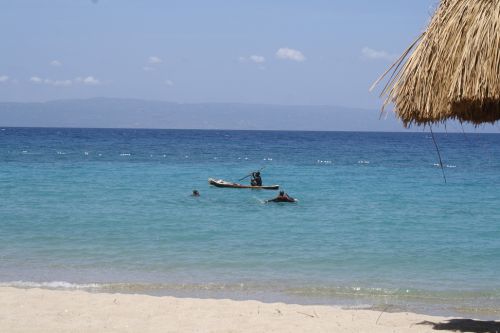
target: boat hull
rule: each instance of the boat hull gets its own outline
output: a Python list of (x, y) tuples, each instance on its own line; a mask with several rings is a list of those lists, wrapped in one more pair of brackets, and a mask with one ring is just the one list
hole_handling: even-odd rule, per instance
[(208, 178), (208, 183), (213, 186), (223, 188), (231, 188), (246, 189), (273, 190), (277, 190), (279, 189), (279, 185), (259, 186), (244, 185), (236, 183), (229, 182), (219, 179), (219, 180), (211, 178)]

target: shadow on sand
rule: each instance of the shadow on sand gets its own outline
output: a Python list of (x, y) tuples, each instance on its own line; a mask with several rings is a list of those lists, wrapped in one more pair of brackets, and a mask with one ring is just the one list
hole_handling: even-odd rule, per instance
[(484, 321), (468, 319), (451, 319), (451, 320), (444, 322), (437, 323), (426, 321), (419, 323), (419, 325), (428, 325), (433, 326), (433, 330), (446, 330), (460, 332), (487, 333), (500, 333), (500, 321)]

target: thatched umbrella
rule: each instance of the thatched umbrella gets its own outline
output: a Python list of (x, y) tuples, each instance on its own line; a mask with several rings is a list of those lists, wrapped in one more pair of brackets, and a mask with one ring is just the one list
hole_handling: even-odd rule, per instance
[(393, 102), (397, 116), (403, 121), (405, 127), (413, 124), (424, 125), (443, 122), (449, 119), (456, 119), (462, 122), (470, 122), (474, 124), (492, 123), (500, 119), (500, 0), (442, 0), (427, 29), (419, 37), (375, 84), (391, 73), (390, 78), (382, 93), (386, 98), (384, 106)]

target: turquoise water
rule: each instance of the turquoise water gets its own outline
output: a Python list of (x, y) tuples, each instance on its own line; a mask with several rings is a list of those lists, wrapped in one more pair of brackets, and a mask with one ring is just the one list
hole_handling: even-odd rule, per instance
[[(0, 131), (0, 281), (2, 285), (35, 286), (204, 297), (257, 298), (266, 301), (281, 301), (399, 309), (490, 318), (500, 315), (500, 188), (500, 134), (437, 134), (448, 181), (444, 183), (430, 133), (285, 132), (74, 129), (35, 129), (5, 128)], [(263, 166), (264, 184), (280, 184), (290, 195), (299, 199), (298, 204), (264, 204), (263, 200), (273, 198), (277, 192), (211, 188), (206, 181), (210, 177), (236, 180)], [(189, 197), (192, 189), (199, 189), (201, 198)]]

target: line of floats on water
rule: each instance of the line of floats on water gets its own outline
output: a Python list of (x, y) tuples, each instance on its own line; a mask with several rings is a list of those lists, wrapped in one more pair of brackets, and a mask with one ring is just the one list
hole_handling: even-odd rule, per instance
[[(334, 164), (334, 160), (321, 160), (317, 159), (315, 163), (326, 165)], [(371, 164), (371, 162), (367, 160), (358, 160), (356, 164), (367, 165)], [(124, 157), (130, 157), (134, 155), (130, 153), (119, 153), (119, 156)], [(68, 153), (60, 151), (56, 151), (56, 155), (68, 155), (73, 153)], [(149, 157), (157, 156), (165, 158), (167, 157), (167, 154), (154, 155), (150, 154)], [(31, 153), (25, 149), (20, 152), (23, 154), (37, 154), (35, 153)], [(238, 156), (237, 160), (250, 160), (250, 158), (246, 157), (243, 158)], [(448, 165), (448, 164), (443, 167), (450, 168), (456, 168), (456, 165)], [(273, 158), (263, 158), (262, 161), (273, 161)], [(87, 151), (83, 151), (85, 156), (90, 156), (91, 152)], [(101, 153), (98, 153), (94, 156), (98, 156), (100, 157), (105, 156)], [(433, 166), (440, 167), (440, 163), (433, 163)], [(186, 159), (190, 158), (189, 154), (184, 156), (185, 160)], [(217, 157), (213, 157), (214, 160), (220, 159)]]

